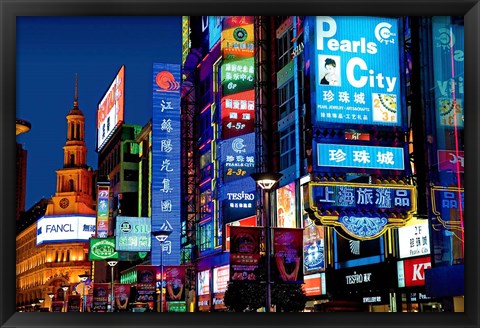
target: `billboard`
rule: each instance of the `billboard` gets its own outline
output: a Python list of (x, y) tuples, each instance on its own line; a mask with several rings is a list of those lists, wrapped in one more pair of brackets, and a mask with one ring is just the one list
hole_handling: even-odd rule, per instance
[(312, 35), (314, 44), (312, 58), (313, 72), (312, 76), (316, 103), (312, 108), (312, 117), (316, 123), (341, 123), (398, 126), (403, 124), (401, 95), (400, 88), (400, 57), (398, 20), (393, 18), (357, 16), (319, 16), (311, 17), (314, 28)]
[(228, 223), (255, 215), (256, 211), (256, 185), (254, 180), (249, 175), (240, 179), (232, 181), (222, 186), (220, 190), (220, 199), (222, 203), (223, 215), (223, 222)]
[(297, 228), (296, 211), (296, 201), (295, 182), (292, 182), (282, 187), (277, 189), (277, 226), (287, 228)]
[(114, 238), (91, 238), (90, 241), (89, 260), (91, 261), (95, 260), (118, 259), (119, 255), (115, 248), (115, 242)]
[(118, 251), (132, 251), (137, 252), (142, 251), (147, 252), (151, 250), (151, 219), (148, 217), (133, 217), (117, 216), (116, 223), (116, 229), (115, 233), (116, 237), (116, 244), (115, 249)]
[(166, 302), (179, 301), (185, 301), (185, 291), (186, 267), (181, 265), (177, 266), (165, 266), (164, 270), (166, 285)]
[(312, 296), (326, 295), (326, 290), (325, 273), (317, 273), (315, 274), (305, 275), (304, 278), (304, 283), (302, 287), (307, 297)]
[(273, 228), (273, 250), (275, 262), (275, 266), (278, 272), (276, 280), (283, 283), (303, 283), (303, 271), (302, 267), (303, 261), (303, 228)]
[(339, 167), (350, 168), (373, 169), (404, 170), (404, 149), (400, 147), (385, 147), (358, 145), (332, 144), (317, 143), (316, 151), (317, 153), (317, 166), (322, 167)]
[(156, 285), (157, 267), (150, 265), (136, 265), (137, 275), (137, 279), (136, 290), (137, 294), (135, 300), (137, 302), (154, 302), (156, 299)]
[(397, 262), (398, 280), (398, 287), (404, 287), (421, 286), (425, 285), (425, 269), (431, 268), (430, 256), (417, 258), (405, 260)]
[[(163, 257), (164, 265), (175, 265), (180, 264), (180, 247), (181, 221), (180, 217), (181, 201), (181, 157), (180, 94), (181, 89), (180, 64), (154, 63), (152, 79), (153, 106), (152, 125), (152, 152), (151, 203), (152, 227), (153, 231), (162, 230), (168, 230), (172, 231), (165, 245), (167, 249)], [(151, 253), (152, 265), (160, 265), (160, 247), (153, 247)], [(159, 243), (151, 237), (157, 245)]]
[(448, 150), (437, 150), (438, 164), (438, 171), (447, 171), (464, 173), (464, 151)]
[(251, 216), (246, 218), (235, 221), (225, 224), (225, 250), (228, 251), (230, 250), (230, 227), (233, 226), (253, 226), (253, 227), (257, 226), (257, 220), (256, 216)]
[(406, 258), (425, 255), (430, 255), (430, 243), (429, 224), (428, 220), (412, 219), (412, 222), (409, 222), (407, 226), (398, 228), (399, 252), (399, 258)]
[(223, 181), (226, 183), (245, 177), (249, 177), (251, 173), (254, 173), (255, 169), (255, 133), (250, 133), (248, 134), (242, 135), (220, 142), (219, 149), (220, 147), (220, 159), (223, 172)]
[(109, 204), (109, 198), (110, 188), (109, 184), (107, 185), (103, 185), (99, 183), (97, 186), (97, 211), (96, 234), (97, 238), (107, 238), (109, 234), (109, 213), (110, 209)]
[(209, 49), (210, 49), (220, 40), (222, 29), (222, 22), (223, 16), (208, 16), (208, 21), (209, 43)]
[(230, 229), (230, 281), (255, 281), (259, 279), (254, 272), (258, 267), (260, 256), (260, 240), (262, 232), (262, 228), (258, 227), (253, 227), (231, 226)]
[(125, 81), (125, 66), (122, 65), (116, 76), (102, 99), (98, 104), (97, 117), (97, 152), (99, 152), (113, 134), (116, 129), (124, 120), (124, 103)]
[(308, 274), (325, 270), (325, 255), (324, 232), (325, 228), (323, 226), (319, 226), (315, 225), (313, 221), (308, 218), (304, 220), (303, 246), (304, 260), (304, 273)]
[(39, 219), (36, 223), (36, 245), (47, 243), (83, 241), (88, 241), (93, 236), (95, 236), (95, 216), (81, 216), (68, 215), (64, 216), (45, 216)]
[(433, 51), (433, 74), (435, 82), (434, 89), (437, 124), (442, 127), (452, 127), (463, 128), (464, 124), (464, 25), (452, 24), (450, 16), (440, 17), (432, 17)]
[(97, 312), (106, 312), (108, 304), (109, 296), (111, 293), (111, 284), (109, 283), (94, 283), (93, 289), (92, 310), (92, 311)]

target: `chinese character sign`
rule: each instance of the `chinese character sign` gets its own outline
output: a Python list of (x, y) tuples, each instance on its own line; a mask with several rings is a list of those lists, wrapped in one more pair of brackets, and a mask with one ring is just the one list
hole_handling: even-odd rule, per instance
[(109, 197), (110, 187), (106, 186), (98, 185), (97, 188), (97, 209), (96, 230), (96, 234), (98, 238), (107, 238), (109, 234), (109, 228), (108, 230), (109, 222)]
[(314, 88), (316, 103), (312, 115), (317, 122), (327, 122), (398, 126), (402, 125), (402, 113), (400, 85), (399, 35), (397, 19), (378, 17), (362, 17), (345, 16), (339, 17), (319, 16), (310, 18), (315, 26), (312, 36), (314, 44), (312, 58), (313, 70)]
[[(180, 116), (180, 65), (174, 64), (154, 63), (152, 84), (153, 90), (152, 141), (152, 204), (152, 231), (163, 230), (171, 230), (172, 232), (168, 238), (169, 252), (164, 254), (164, 264), (177, 265), (180, 260), (180, 233), (181, 229), (180, 216), (180, 202), (181, 192), (180, 188), (181, 166), (181, 155), (180, 151), (181, 143)], [(152, 247), (152, 264), (160, 265), (160, 250), (159, 242), (151, 236), (154, 247)]]
[(318, 143), (316, 148), (317, 154), (317, 166), (333, 167), (360, 168), (379, 169), (398, 170), (404, 170), (404, 149), (399, 147), (388, 147), (366, 146), (335, 144), (324, 144)]

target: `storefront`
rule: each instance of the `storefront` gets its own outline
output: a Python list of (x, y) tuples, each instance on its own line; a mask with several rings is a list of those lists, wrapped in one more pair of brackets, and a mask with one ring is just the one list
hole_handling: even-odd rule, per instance
[(331, 295), (332, 301), (341, 305), (342, 311), (348, 311), (348, 307), (353, 309), (350, 311), (387, 312), (396, 312), (396, 303), (395, 292), (397, 284), (396, 268), (393, 263), (379, 263), (377, 264), (367, 265), (341, 269), (334, 270), (329, 268), (326, 272), (326, 284), (328, 293)]

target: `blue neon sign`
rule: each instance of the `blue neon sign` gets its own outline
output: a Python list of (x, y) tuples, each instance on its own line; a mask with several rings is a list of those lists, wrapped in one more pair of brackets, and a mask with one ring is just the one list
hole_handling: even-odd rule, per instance
[[(181, 165), (180, 142), (181, 138), (180, 119), (180, 65), (176, 64), (154, 63), (153, 68), (153, 100), (152, 133), (152, 200), (151, 204), (152, 214), (152, 231), (161, 230), (169, 230), (173, 231), (165, 244), (164, 263), (172, 265), (180, 264), (181, 198), (180, 182), (181, 172)], [(152, 265), (159, 265), (161, 249), (157, 240), (152, 236), (152, 249), (151, 256)]]
[(355, 145), (329, 144), (317, 143), (317, 166), (356, 168), (382, 169), (397, 170), (404, 170), (404, 149), (399, 147), (385, 147), (371, 146)]
[(392, 126), (402, 126), (402, 106), (400, 86), (399, 34), (397, 19), (377, 17), (339, 17), (319, 16), (311, 18), (315, 27), (313, 35), (314, 41), (312, 67), (316, 103), (312, 115), (318, 123), (330, 122), (335, 123), (370, 124)]

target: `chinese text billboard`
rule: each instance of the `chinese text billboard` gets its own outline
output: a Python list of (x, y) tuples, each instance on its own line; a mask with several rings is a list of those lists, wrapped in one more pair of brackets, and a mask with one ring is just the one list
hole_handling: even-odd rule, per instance
[[(152, 139), (152, 179), (152, 231), (163, 230), (168, 230), (172, 231), (164, 245), (164, 265), (175, 265), (180, 263), (180, 235), (181, 231), (180, 214), (181, 189), (180, 185), (181, 171), (180, 149), (181, 145), (180, 114), (180, 65), (174, 64), (154, 63), (153, 70), (152, 90), (153, 94)], [(157, 240), (152, 237), (156, 247), (152, 247), (152, 264), (160, 265), (160, 255), (161, 249)]]
[(231, 226), (230, 231), (230, 281), (254, 281), (258, 279), (254, 271), (257, 269), (260, 257), (260, 241), (262, 228), (258, 227), (253, 227)]
[(151, 219), (147, 217), (130, 217), (118, 216), (116, 222), (116, 251), (151, 251)]

